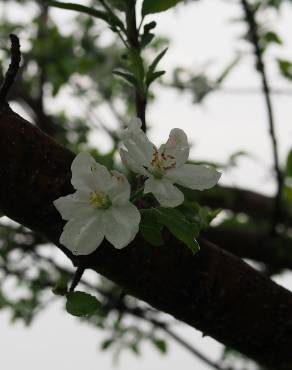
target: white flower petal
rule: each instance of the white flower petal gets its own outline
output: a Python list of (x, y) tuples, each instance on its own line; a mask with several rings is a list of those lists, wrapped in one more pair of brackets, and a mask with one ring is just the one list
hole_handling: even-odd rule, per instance
[(129, 169), (130, 171), (143, 175), (147, 175), (147, 170), (136, 162), (135, 161), (129, 154), (126, 150), (122, 149), (120, 149), (120, 156), (123, 163), (125, 167)]
[(122, 206), (112, 207), (105, 211), (103, 216), (105, 237), (115, 248), (120, 249), (125, 247), (133, 240), (137, 233), (139, 229), (139, 225), (141, 217), (139, 212), (137, 208), (129, 202)]
[(196, 190), (201, 190), (208, 189), (216, 185), (220, 178), (221, 174), (213, 168), (200, 165), (185, 164), (182, 167), (168, 170), (165, 177), (176, 183), (191, 189)]
[(102, 221), (102, 217), (103, 211), (96, 210), (92, 208), (93, 209), (87, 209), (86, 211), (78, 213), (78, 216), (74, 218), (67, 222), (64, 228), (60, 238), (60, 243), (70, 250), (73, 254), (78, 255), (87, 255), (93, 252), (101, 243), (104, 237)]
[(164, 178), (160, 179), (156, 179), (153, 177), (151, 177), (145, 181), (144, 193), (147, 193), (151, 192), (163, 207), (176, 207), (184, 202), (184, 195), (179, 189), (174, 186), (172, 182)]
[(137, 129), (141, 129), (142, 125), (142, 121), (137, 117), (133, 117), (135, 118), (131, 119), (127, 125), (127, 129), (132, 131), (136, 131)]
[(171, 130), (169, 137), (167, 142), (159, 148), (159, 156), (163, 151), (166, 158), (167, 158), (166, 162), (166, 166), (168, 161), (170, 166), (174, 162), (173, 157), (176, 163), (176, 167), (180, 167), (182, 165), (188, 160), (189, 154), (189, 146), (187, 136), (183, 130), (176, 128)]
[(105, 166), (103, 166), (96, 162), (90, 154), (85, 152), (82, 152), (77, 155), (73, 161), (71, 166), (72, 176), (71, 182), (76, 190), (91, 191), (95, 191), (96, 189), (105, 190), (111, 185), (111, 176), (109, 172)]
[(112, 171), (113, 178), (112, 185), (108, 190), (108, 195), (113, 205), (122, 205), (129, 201), (131, 189), (130, 185), (128, 181), (123, 174), (117, 171)]
[(88, 196), (85, 192), (78, 192), (78, 191), (73, 194), (68, 195), (57, 199), (53, 202), (54, 205), (61, 215), (64, 220), (69, 220), (75, 213), (80, 212), (89, 207)]
[(123, 132), (122, 136), (122, 140), (124, 144), (127, 149), (129, 154), (133, 161), (137, 163), (140, 166), (144, 166), (142, 165), (148, 166), (152, 159), (153, 155), (153, 149), (154, 145), (148, 138), (144, 132), (138, 127), (134, 129), (133, 128), (127, 129)]

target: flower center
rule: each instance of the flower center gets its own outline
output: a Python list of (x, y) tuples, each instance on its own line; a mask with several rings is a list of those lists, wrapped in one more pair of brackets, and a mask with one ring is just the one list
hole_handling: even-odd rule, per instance
[(168, 155), (166, 155), (164, 150), (159, 156), (159, 153), (156, 147), (153, 147), (153, 155), (152, 159), (150, 163), (151, 166), (146, 169), (155, 177), (155, 178), (160, 179), (165, 175), (166, 171), (172, 168), (175, 168), (176, 163), (175, 158), (175, 157)]
[(106, 209), (110, 207), (111, 203), (111, 202), (109, 198), (106, 193), (100, 190), (96, 190), (96, 191), (90, 193), (89, 198), (90, 204), (94, 207), (100, 209)]

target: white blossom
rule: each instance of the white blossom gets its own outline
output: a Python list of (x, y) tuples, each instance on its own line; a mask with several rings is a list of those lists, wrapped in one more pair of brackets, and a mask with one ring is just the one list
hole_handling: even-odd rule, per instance
[(139, 225), (141, 216), (137, 208), (129, 201), (130, 195), (130, 185), (126, 178), (120, 173), (116, 171), (109, 172), (107, 168), (98, 163), (87, 152), (82, 152), (76, 156), (71, 166), (72, 176), (71, 182), (76, 191), (75, 193), (60, 198), (54, 201), (55, 206), (62, 216), (64, 220), (68, 221), (65, 225), (60, 238), (60, 243), (70, 250), (76, 255), (86, 255), (92, 253), (101, 243), (104, 237), (116, 248), (120, 249), (126, 246), (133, 240), (139, 229)]
[(184, 199), (184, 194), (173, 184), (177, 184), (191, 189), (198, 190), (208, 189), (217, 184), (221, 174), (214, 169), (203, 165), (185, 164), (189, 156), (189, 146), (187, 136), (183, 130), (176, 128), (172, 130), (166, 143), (157, 148), (148, 138), (141, 128), (141, 121), (137, 118), (132, 120), (122, 134), (122, 138), (124, 145), (127, 150), (121, 149), (120, 152), (121, 158), (125, 166), (132, 171), (147, 177), (144, 189), (144, 193), (152, 193), (161, 205), (165, 207), (175, 207), (183, 203)]

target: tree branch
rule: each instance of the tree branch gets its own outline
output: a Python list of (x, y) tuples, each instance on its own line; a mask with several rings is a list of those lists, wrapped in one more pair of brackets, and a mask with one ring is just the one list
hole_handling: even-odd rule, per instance
[[(128, 42), (131, 48), (135, 50), (140, 54), (141, 51), (139, 39), (139, 33), (137, 28), (136, 13), (136, 0), (131, 0), (127, 6), (126, 17), (127, 28)], [(141, 87), (135, 87), (135, 101), (137, 117), (141, 119), (142, 125), (142, 129), (145, 133), (147, 128), (146, 123), (146, 113), (147, 99), (145, 95), (144, 91), (142, 91)]]
[(274, 161), (274, 170), (276, 175), (277, 181), (277, 190), (275, 198), (274, 210), (272, 222), (272, 235), (276, 235), (276, 227), (281, 211), (282, 186), (283, 184), (282, 174), (280, 168), (278, 154), (277, 141), (275, 131), (275, 127), (273, 109), (272, 103), (270, 95), (270, 87), (269, 87), (265, 64), (263, 58), (263, 51), (260, 46), (260, 40), (258, 32), (258, 26), (256, 21), (254, 12), (251, 8), (247, 0), (241, 0), (241, 2), (249, 28), (249, 32), (251, 37), (251, 41), (253, 45), (257, 64), (257, 69), (261, 76), (263, 93), (264, 94), (267, 110), (269, 124), (269, 128), (272, 146)]
[(0, 106), (4, 105), (5, 104), (7, 100), (7, 96), (13, 84), (19, 69), (21, 60), (20, 46), (18, 37), (16, 35), (12, 34), (10, 35), (11, 45), (11, 62), (4, 78), (4, 81), (0, 88)]
[(38, 232), (57, 245), (71, 260), (74, 265), (93, 269), (122, 286), (132, 295), (192, 326), (223, 343), (268, 366), (280, 370), (290, 370), (292, 361), (292, 294), (257, 272), (239, 259), (208, 242), (201, 242), (201, 251), (195, 256), (182, 244), (169, 235), (165, 234), (165, 244), (159, 248), (151, 246), (138, 236), (127, 248), (118, 251), (105, 241), (91, 256), (74, 256), (58, 242), (64, 223), (51, 202), (57, 198), (75, 191), (70, 184), (71, 175), (70, 168), (74, 154), (57, 144), (49, 137), (6, 107), (0, 116), (0, 208), (8, 217)]

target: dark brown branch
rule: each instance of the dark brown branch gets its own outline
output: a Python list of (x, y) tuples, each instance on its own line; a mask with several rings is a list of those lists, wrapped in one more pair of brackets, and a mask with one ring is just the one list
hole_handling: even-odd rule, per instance
[(170, 236), (165, 235), (165, 244), (159, 248), (151, 246), (139, 237), (126, 248), (118, 251), (105, 241), (91, 256), (75, 257), (67, 249), (59, 245), (59, 237), (64, 224), (52, 203), (57, 197), (74, 192), (70, 183), (71, 175), (70, 168), (74, 154), (57, 144), (50, 138), (6, 107), (0, 116), (0, 208), (8, 217), (40, 233), (49, 240), (55, 243), (71, 260), (75, 266), (83, 266), (95, 270), (125, 288), (128, 293), (147, 302), (154, 307), (167, 313), (225, 344), (269, 367), (279, 370), (290, 370), (292, 362), (292, 294), (257, 272), (241, 260), (208, 242), (202, 242), (200, 252), (195, 256), (182, 244)]
[(272, 146), (273, 155), (274, 159), (274, 170), (276, 175), (277, 181), (277, 190), (275, 198), (274, 210), (272, 222), (272, 234), (275, 235), (276, 233), (276, 226), (280, 216), (281, 210), (282, 191), (283, 181), (282, 174), (280, 168), (278, 154), (278, 146), (275, 131), (275, 126), (272, 102), (270, 95), (270, 89), (266, 72), (266, 69), (263, 57), (263, 51), (260, 46), (260, 40), (258, 32), (258, 26), (255, 18), (255, 14), (247, 0), (241, 0), (241, 2), (249, 28), (249, 32), (254, 49), (254, 53), (256, 58), (257, 69), (261, 77), (262, 83), (262, 87), (267, 109), (268, 118), (269, 124), (269, 128)]
[(83, 275), (85, 271), (85, 269), (86, 268), (78, 266), (76, 271), (73, 277), (73, 279), (70, 286), (69, 291), (69, 292), (73, 292), (81, 280)]
[(0, 105), (1, 105), (5, 104), (7, 100), (7, 96), (14, 82), (19, 69), (21, 60), (21, 56), (19, 40), (17, 36), (13, 34), (10, 35), (11, 45), (11, 61), (8, 69), (4, 78), (4, 82), (2, 84), (0, 88)]
[(215, 243), (229, 252), (239, 257), (248, 259), (267, 264), (270, 267), (277, 269), (288, 269), (292, 270), (292, 240), (288, 238), (279, 236), (276, 238), (270, 237), (265, 231), (252, 230), (248, 230), (248, 228), (237, 228), (225, 227), (219, 226), (221, 227), (213, 227), (208, 229), (204, 234), (207, 239)]
[[(128, 42), (131, 48), (139, 52), (140, 54), (140, 50), (139, 33), (137, 27), (135, 3), (137, 1), (130, 1), (127, 7), (126, 16), (127, 30), (127, 34)], [(146, 113), (147, 99), (144, 92), (140, 86), (135, 88), (135, 102), (137, 117), (141, 119), (142, 125), (142, 129), (145, 133), (147, 128), (146, 123)]]

